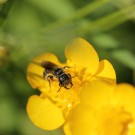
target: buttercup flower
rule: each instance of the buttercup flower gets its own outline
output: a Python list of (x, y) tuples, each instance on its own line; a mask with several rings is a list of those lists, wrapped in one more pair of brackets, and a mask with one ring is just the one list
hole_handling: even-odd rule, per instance
[[(66, 63), (61, 63), (58, 59), (54, 54), (50, 53), (43, 54), (37, 57), (32, 60), (32, 63), (29, 64), (27, 71), (27, 79), (30, 84), (32, 88), (40, 90), (40, 95), (34, 95), (29, 98), (27, 106), (27, 112), (29, 117), (34, 124), (39, 127), (46, 130), (52, 130), (58, 128), (63, 125), (68, 121), (71, 111), (79, 104), (81, 104), (81, 100), (79, 99), (83, 97), (79, 95), (83, 90), (85, 93), (86, 85), (84, 85), (93, 80), (103, 80), (111, 84), (115, 84), (116, 78), (115, 72), (112, 65), (111, 65), (109, 61), (105, 60), (99, 61), (98, 55), (94, 49), (88, 42), (81, 38), (76, 38), (68, 45), (65, 51), (65, 54), (67, 59)], [(52, 79), (54, 80), (47, 81), (47, 80), (43, 78), (43, 73), (45, 69), (40, 65), (44, 61), (49, 61), (57, 65), (61, 68), (65, 67), (65, 73), (71, 75), (73, 86), (69, 89), (68, 90), (63, 87), (62, 86), (60, 90), (59, 82), (57, 78)], [(90, 87), (87, 88), (91, 91)], [(50, 81), (50, 86), (49, 84)]]
[(135, 101), (135, 87), (132, 86), (128, 84), (111, 85), (111, 84), (104, 82), (100, 80), (95, 80), (84, 84), (81, 88), (82, 89), (80, 93), (80, 104), (79, 104), (73, 109), (68, 118), (68, 120), (64, 128), (66, 135), (118, 135), (135, 135), (135, 105), (134, 107)]

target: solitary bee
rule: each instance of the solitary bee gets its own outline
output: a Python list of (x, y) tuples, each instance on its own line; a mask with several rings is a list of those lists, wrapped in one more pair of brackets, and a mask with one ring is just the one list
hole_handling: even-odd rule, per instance
[(71, 76), (68, 72), (67, 74), (64, 69), (67, 68), (71, 68), (67, 66), (63, 67), (60, 67), (57, 65), (49, 61), (43, 61), (41, 64), (41, 66), (45, 69), (43, 73), (43, 77), (45, 77), (49, 82), (50, 85), (50, 78), (52, 81), (55, 77), (56, 78), (58, 79), (60, 88), (59, 88), (58, 92), (61, 88), (62, 87), (66, 88), (64, 89), (69, 89), (73, 86), (72, 81), (73, 76), (72, 78)]

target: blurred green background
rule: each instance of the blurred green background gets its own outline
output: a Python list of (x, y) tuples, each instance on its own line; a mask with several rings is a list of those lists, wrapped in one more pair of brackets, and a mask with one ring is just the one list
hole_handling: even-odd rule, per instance
[(135, 0), (52, 0), (0, 0), (0, 135), (62, 135), (63, 133), (62, 128), (54, 131), (44, 131), (36, 127), (30, 122), (25, 109), (29, 96), (38, 92), (31, 88), (26, 79), (26, 72), (27, 66), (33, 57), (46, 52), (52, 52), (56, 54), (61, 61), (65, 61), (64, 50), (67, 43), (74, 37), (82, 37), (90, 42), (99, 54), (100, 59), (108, 59), (113, 64), (117, 74), (117, 83), (125, 82), (135, 85), (135, 12)]

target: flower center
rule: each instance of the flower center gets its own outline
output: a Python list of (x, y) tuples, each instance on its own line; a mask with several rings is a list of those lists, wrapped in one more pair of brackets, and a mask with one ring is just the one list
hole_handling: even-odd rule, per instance
[(102, 127), (99, 130), (100, 133), (103, 133), (100, 135), (128, 135), (128, 132), (130, 127), (132, 123), (132, 118), (130, 114), (131, 113), (126, 112), (123, 108), (109, 108), (111, 109), (106, 108), (102, 114), (101, 112), (101, 122), (99, 127)]
[[(86, 75), (85, 69), (80, 70), (80, 71), (76, 69), (76, 70), (73, 68), (69, 68), (66, 72), (66, 73), (70, 73), (71, 77), (71, 78), (73, 85), (70, 89), (65, 89), (67, 88), (61, 87), (61, 89), (59, 85), (59, 81), (58, 80), (49, 82), (51, 83), (51, 89), (44, 94), (47, 95), (52, 101), (53, 102), (61, 109), (62, 109), (64, 116), (67, 116), (70, 110), (75, 106), (79, 103), (79, 99), (78, 95), (80, 91), (79, 90), (79, 89), (83, 83), (88, 79), (86, 79), (87, 73)], [(59, 87), (60, 89), (59, 91)]]

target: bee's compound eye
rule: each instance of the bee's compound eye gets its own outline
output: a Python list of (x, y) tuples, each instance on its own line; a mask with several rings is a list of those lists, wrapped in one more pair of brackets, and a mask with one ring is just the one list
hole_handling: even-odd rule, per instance
[(63, 76), (59, 77), (59, 81), (61, 85), (62, 84), (65, 82), (65, 78), (66, 77)]
[(59, 81), (62, 82), (68, 79), (68, 76), (66, 74), (62, 74), (59, 78)]

